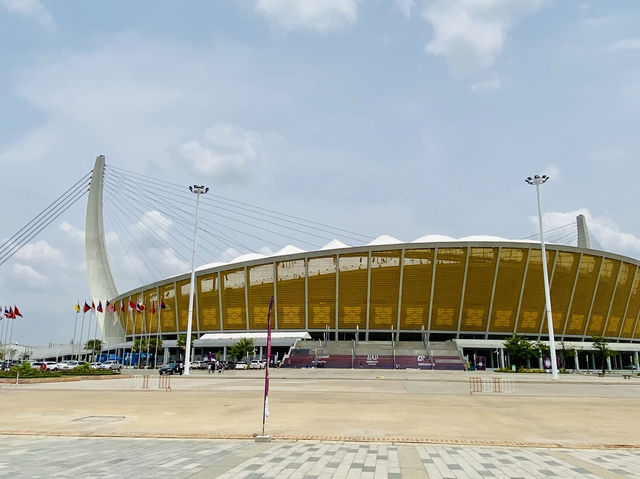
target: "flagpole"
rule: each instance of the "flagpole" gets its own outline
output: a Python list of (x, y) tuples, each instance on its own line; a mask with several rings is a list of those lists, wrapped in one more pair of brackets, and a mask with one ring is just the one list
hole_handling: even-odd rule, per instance
[[(1, 315), (2, 313), (4, 322), (0, 328), (0, 335), (2, 338), (1, 348), (2, 352), (3, 359), (7, 359), (5, 357), (5, 347), (7, 336), (6, 336), (7, 322), (6, 320), (9, 319), (3, 314), (4, 308), (2, 312), (1, 310), (0, 313)], [(6, 309), (6, 306), (3, 307)]]
[(270, 323), (271, 311), (273, 306), (274, 300), (273, 296), (271, 296), (269, 304), (268, 314), (267, 329), (267, 360), (265, 366), (265, 391), (263, 403), (262, 426), (262, 435), (264, 438), (265, 423), (267, 414), (269, 413), (267, 408), (268, 406), (269, 378), (269, 366), (271, 346), (271, 321)]
[[(15, 317), (14, 318), (10, 318), (12, 319), (10, 331), (9, 340), (9, 352), (11, 353), (11, 357), (8, 359), (13, 359), (13, 355), (11, 347), (13, 330), (13, 324), (15, 320)], [(15, 316), (15, 314), (13, 315)]]
[(154, 356), (154, 370), (156, 366), (157, 368), (157, 358), (160, 334), (161, 323), (160, 322), (160, 313), (161, 315), (160, 308), (160, 304), (157, 311), (157, 323), (156, 340)]
[[(79, 341), (79, 345), (77, 355), (77, 359), (79, 362), (80, 358), (80, 355), (82, 347), (82, 340), (84, 328), (84, 318), (85, 320), (86, 311), (84, 311), (84, 305), (83, 308), (83, 314), (81, 322), (81, 332)], [(85, 302), (85, 307), (86, 305), (86, 300)]]
[(74, 353), (76, 346), (76, 340), (77, 322), (79, 310), (79, 301), (78, 299), (76, 306), (76, 312), (74, 324), (74, 330), (72, 346), (72, 350), (71, 359), (73, 359)]
[[(97, 309), (95, 314), (96, 316), (94, 334), (93, 353), (93, 362), (96, 362), (96, 348), (97, 336), (98, 322), (99, 324), (98, 317), (98, 313)], [(101, 308), (101, 302), (99, 299), (99, 305)]]

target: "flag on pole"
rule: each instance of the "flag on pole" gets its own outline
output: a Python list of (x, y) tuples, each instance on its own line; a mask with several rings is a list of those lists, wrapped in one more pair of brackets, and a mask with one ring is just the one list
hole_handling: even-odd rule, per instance
[(87, 311), (91, 310), (91, 307), (85, 302), (87, 301), (85, 301), (83, 309), (83, 313), (89, 312)]
[(136, 304), (132, 301), (130, 299), (129, 304), (129, 308), (132, 310), (136, 309)]
[(102, 305), (100, 300), (99, 303), (96, 309), (97, 309), (97, 311), (102, 313), (103, 311)]
[(271, 296), (269, 304), (268, 316), (267, 333), (267, 347), (265, 371), (265, 389), (264, 398), (263, 421), (263, 436), (264, 434), (264, 423), (266, 419), (270, 413), (268, 401), (269, 383), (269, 365), (271, 354), (271, 326), (270, 317), (274, 302), (273, 296)]
[(79, 303), (76, 303), (75, 307), (74, 305), (74, 310), (77, 312), (75, 313), (79, 313), (80, 312), (80, 308)]
[(11, 313), (6, 307), (5, 305), (4, 314), (5, 318), (11, 318)]
[(10, 307), (9, 310), (9, 314), (8, 318), (11, 319), (15, 319), (16, 317), (12, 307)]
[(121, 301), (121, 306), (120, 310), (121, 312), (125, 312), (125, 305), (124, 301)]
[(96, 307), (95, 306), (94, 302), (92, 301), (91, 309), (94, 310), (95, 310)]
[(163, 300), (161, 298), (160, 307), (162, 309), (166, 309), (166, 306)]
[(17, 307), (18, 306), (14, 306), (14, 319), (17, 316), (21, 316), (19, 317), (23, 318), (23, 316), (19, 311)]
[(139, 314), (142, 311), (140, 303), (136, 302), (135, 307), (136, 310)]
[(155, 302), (152, 302), (152, 305), (151, 312), (153, 316), (156, 312), (155, 306)]

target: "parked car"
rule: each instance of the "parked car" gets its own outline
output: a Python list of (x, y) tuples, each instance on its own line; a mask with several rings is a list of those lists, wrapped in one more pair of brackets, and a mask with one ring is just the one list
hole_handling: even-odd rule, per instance
[(184, 371), (184, 367), (182, 363), (170, 362), (163, 366), (159, 370), (159, 374), (161, 375), (170, 374), (168, 375), (178, 374), (182, 375)]
[(60, 363), (58, 363), (58, 369), (63, 370), (72, 370), (79, 366), (80, 364), (82, 364), (75, 360), (71, 360), (67, 361), (64, 361)]
[(46, 361), (42, 363), (46, 366), (43, 369), (55, 371), (59, 370), (59, 367), (57, 362), (53, 361)]
[(203, 362), (201, 361), (192, 361), (190, 365), (190, 368), (193, 369), (204, 369), (203, 364), (202, 366)]
[(242, 361), (235, 363), (235, 369), (238, 370), (243, 370), (248, 368), (248, 366), (246, 362)]
[(251, 360), (251, 362), (249, 365), (249, 369), (264, 369), (265, 367), (265, 362), (260, 360)]
[(101, 364), (101, 362), (91, 362), (90, 364), (90, 368), (93, 369), (99, 369)]
[(19, 360), (4, 360), (0, 366), (1, 371), (8, 371), (12, 368), (16, 366), (18, 366), (23, 362)]
[(122, 365), (115, 360), (107, 360), (109, 361), (102, 362), (98, 367), (98, 369), (107, 370), (112, 370), (119, 371), (122, 369)]

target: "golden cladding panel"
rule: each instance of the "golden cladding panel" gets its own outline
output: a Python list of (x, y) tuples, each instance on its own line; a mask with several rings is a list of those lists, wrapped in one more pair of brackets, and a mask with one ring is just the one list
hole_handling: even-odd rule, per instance
[(461, 297), (466, 255), (466, 248), (440, 248), (437, 252), (435, 282), (433, 304), (431, 316), (431, 330), (440, 330), (453, 331), (457, 330), (457, 323)]
[(358, 326), (363, 330), (366, 326), (367, 282), (368, 253), (357, 253), (348, 255), (340, 256), (339, 261), (339, 296), (338, 305), (339, 309), (338, 320), (339, 328), (354, 329)]
[(603, 333), (607, 314), (610, 306), (614, 288), (616, 283), (616, 279), (620, 268), (620, 262), (612, 259), (605, 259), (602, 266), (591, 314), (588, 322), (587, 331), (587, 335), (602, 335)]
[(223, 319), (223, 330), (233, 330), (246, 329), (245, 280), (246, 282), (244, 269), (238, 269), (221, 273), (222, 281), (222, 297)]
[[(176, 283), (177, 290), (178, 325), (179, 331), (185, 331), (187, 330), (190, 287), (190, 278)], [(194, 315), (192, 321), (192, 330), (194, 331), (198, 330), (197, 325), (195, 312), (196, 308), (194, 302)]]
[(160, 299), (160, 304), (164, 303), (165, 308), (159, 307), (159, 312), (161, 328), (162, 332), (176, 332), (175, 309), (175, 293), (173, 284), (168, 284), (159, 287)]
[(120, 319), (121, 324), (123, 324), (127, 335), (131, 335), (133, 332), (133, 316), (130, 311), (129, 304), (130, 298), (128, 297), (118, 302), (118, 312)]
[[(517, 333), (538, 333), (545, 308), (545, 300), (541, 250), (535, 249), (530, 252), (524, 290), (520, 308), (520, 315), (518, 319)], [(551, 269), (556, 252), (547, 250), (546, 252), (547, 258), (548, 274), (551, 275)]]
[(489, 330), (493, 332), (512, 332), (514, 328), (516, 315), (520, 296), (520, 286), (523, 280), (525, 268), (528, 256), (528, 250), (517, 248), (502, 248), (500, 255), (498, 278), (497, 278)]
[(430, 300), (433, 265), (434, 249), (410, 249), (405, 251), (404, 261), (400, 329), (418, 330), (424, 327), (426, 329), (428, 325), (429, 302)]
[(303, 259), (290, 261), (278, 262), (276, 266), (277, 278), (277, 300), (278, 322), (278, 329), (305, 329), (305, 263)]
[(636, 271), (630, 293), (631, 295), (624, 319), (622, 330), (620, 334), (622, 338), (631, 338), (633, 334), (640, 307), (640, 269), (636, 268)]
[(485, 331), (487, 325), (489, 305), (491, 298), (491, 294), (497, 259), (498, 248), (471, 248), (469, 258), (462, 316), (461, 325), (460, 329), (464, 331)]
[(200, 330), (205, 331), (220, 330), (219, 290), (218, 277), (217, 273), (200, 276), (196, 280), (198, 287), (198, 311)]
[(394, 251), (382, 251), (372, 252), (371, 261), (370, 317), (369, 324), (369, 329), (390, 329), (391, 326), (396, 327), (399, 284), (400, 276), (400, 261), (401, 251), (398, 250)]
[[(550, 285), (550, 290), (553, 318), (554, 334), (562, 333), (565, 324), (566, 316), (576, 275), (578, 271), (579, 254), (575, 253), (559, 251), (556, 261), (553, 276)], [(543, 334), (548, 334), (548, 329), (547, 320), (543, 320), (542, 330)]]
[[(249, 316), (249, 325), (250, 329), (267, 329), (269, 305), (270, 299), (274, 294), (274, 269), (273, 264), (266, 264), (248, 268), (247, 272), (249, 280), (248, 294)], [(275, 320), (272, 318), (272, 327), (275, 327)]]
[(605, 336), (618, 336), (622, 325), (622, 320), (629, 296), (635, 271), (635, 266), (628, 263), (623, 263), (620, 270), (615, 290), (614, 298), (606, 325)]
[(308, 277), (309, 329), (323, 329), (328, 325), (332, 330), (335, 326), (336, 260), (336, 256), (327, 256), (329, 257), (310, 258), (308, 261)]
[(582, 335), (586, 324), (586, 320), (591, 304), (599, 270), (602, 258), (590, 255), (583, 255), (580, 267), (578, 279), (572, 301), (571, 309), (568, 316), (566, 330), (565, 334), (572, 335)]

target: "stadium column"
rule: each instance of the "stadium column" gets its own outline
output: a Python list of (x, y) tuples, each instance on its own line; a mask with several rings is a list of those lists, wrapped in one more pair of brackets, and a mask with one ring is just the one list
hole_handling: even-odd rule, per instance
[(561, 341), (564, 341), (565, 336), (568, 323), (569, 323), (570, 314), (574, 296), (580, 273), (583, 255), (583, 253), (580, 253), (576, 270), (576, 275), (573, 284), (571, 294), (569, 300), (563, 328)]
[(338, 339), (339, 303), (339, 273), (340, 269), (339, 265), (340, 255), (336, 253), (336, 265), (335, 272), (336, 276), (335, 287), (335, 327), (334, 340), (337, 341)]
[(365, 335), (365, 341), (369, 341), (369, 335), (370, 313), (370, 302), (371, 280), (371, 255), (372, 257), (371, 250), (368, 252), (367, 271), (367, 291), (366, 304)]
[[(277, 284), (277, 270), (276, 263), (274, 260), (273, 265), (273, 291), (274, 303), (273, 307), (274, 319), (274, 329), (277, 330), (278, 328), (278, 307)], [(262, 358), (262, 352), (261, 355)]]
[(305, 311), (305, 331), (309, 331), (309, 317), (308, 313), (309, 309), (309, 296), (308, 273), (309, 273), (308, 266), (308, 257), (305, 257), (304, 260), (305, 272), (304, 283), (305, 305), (304, 303)]
[(222, 295), (222, 291), (221, 274), (219, 270), (217, 274), (218, 292), (218, 304), (219, 314), (220, 330), (222, 333), (223, 329), (223, 316)]
[(588, 328), (590, 321), (593, 308), (598, 289), (603, 266), (605, 262), (605, 258), (603, 256), (601, 259), (597, 277), (596, 282), (591, 300), (589, 311), (586, 318), (585, 322), (585, 326), (583, 332), (583, 341), (585, 340)]
[(529, 259), (531, 255), (531, 247), (527, 251), (527, 256), (525, 264), (519, 298), (515, 316), (514, 321), (513, 335), (517, 334), (517, 330), (519, 319), (520, 312), (526, 281), (529, 262)]
[[(493, 304), (494, 300), (497, 281), (501, 257), (502, 247), (500, 246), (497, 251), (496, 265), (495, 267), (492, 287), (488, 310), (487, 313), (487, 321), (485, 333), (485, 339), (488, 339), (491, 321), (491, 317), (493, 310)], [(504, 358), (503, 353), (501, 348), (501, 364), (504, 369)]]
[(433, 306), (433, 301), (435, 285), (436, 270), (437, 266), (438, 256), (438, 246), (434, 250), (431, 281), (430, 290), (430, 294), (428, 315), (427, 326), (427, 330), (426, 334), (427, 336), (426, 341), (428, 345), (431, 329), (432, 312)]
[(249, 281), (247, 267), (245, 266), (243, 270), (244, 272), (244, 290), (245, 308), (246, 330), (246, 331), (250, 331), (249, 324), (249, 315), (248, 292), (248, 279)]
[(456, 338), (460, 338), (460, 332), (461, 324), (463, 313), (464, 300), (466, 288), (467, 275), (468, 271), (469, 258), (471, 249), (467, 247), (464, 270), (462, 286), (459, 306), (459, 310), (457, 326), (456, 333)]
[(611, 296), (610, 303), (608, 307), (601, 335), (605, 336), (607, 328), (609, 321), (610, 315), (617, 289), (622, 269), (623, 269), (624, 263), (625, 262), (621, 261), (619, 266)]
[(400, 265), (400, 269), (398, 298), (397, 312), (396, 335), (396, 341), (400, 340), (401, 313), (402, 303), (403, 276), (404, 274), (404, 264), (405, 248), (401, 249)]
[(619, 343), (622, 334), (622, 330), (624, 325), (627, 314), (630, 301), (633, 294), (633, 285), (635, 281), (635, 278), (638, 273), (638, 267), (636, 264), (636, 270), (635, 268), (634, 273), (631, 277), (631, 285), (626, 303), (617, 337)]

